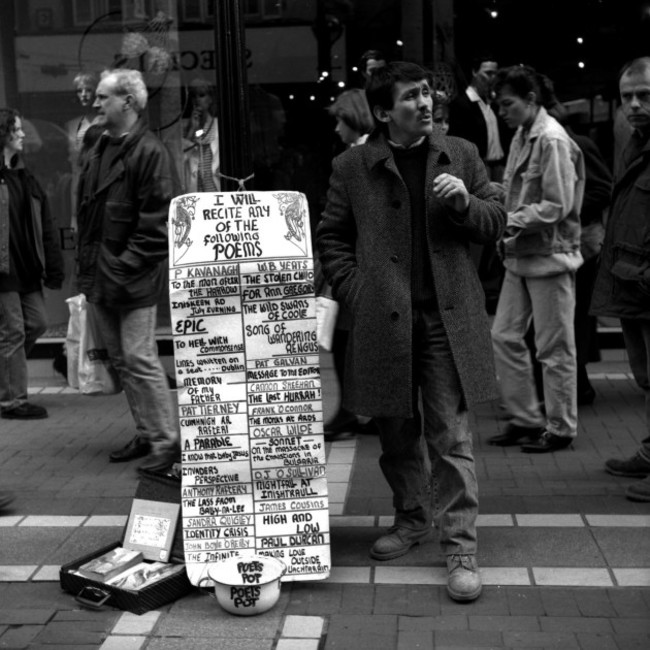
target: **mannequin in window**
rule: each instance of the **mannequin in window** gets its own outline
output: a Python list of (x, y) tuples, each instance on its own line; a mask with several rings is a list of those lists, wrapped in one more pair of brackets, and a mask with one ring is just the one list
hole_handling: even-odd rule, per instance
[(218, 121), (215, 115), (215, 101), (214, 88), (205, 79), (197, 78), (191, 82), (189, 90), (191, 110), (191, 115), (184, 125), (183, 138), (184, 164), (184, 192), (215, 192), (220, 190)]
[(69, 149), (69, 159), (71, 167), (71, 185), (70, 189), (71, 205), (71, 227), (76, 230), (76, 195), (80, 172), (79, 159), (79, 154), (82, 148), (84, 135), (97, 116), (93, 107), (95, 96), (95, 92), (99, 79), (94, 72), (80, 72), (75, 77), (73, 81), (75, 87), (77, 100), (82, 109), (83, 113), (65, 123), (65, 128), (68, 135)]

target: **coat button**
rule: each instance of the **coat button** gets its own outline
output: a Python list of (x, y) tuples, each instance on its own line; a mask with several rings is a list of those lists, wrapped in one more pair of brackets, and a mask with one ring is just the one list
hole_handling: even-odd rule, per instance
[(400, 201), (396, 199), (392, 201), (391, 206), (395, 209), (399, 209), (401, 206), (401, 201)]
[(397, 312), (392, 312), (390, 316), (391, 320), (393, 321), (397, 321), (399, 318), (399, 313)]
[(396, 263), (400, 260), (399, 259), (397, 255), (392, 255), (390, 259), (391, 259), (392, 262)]

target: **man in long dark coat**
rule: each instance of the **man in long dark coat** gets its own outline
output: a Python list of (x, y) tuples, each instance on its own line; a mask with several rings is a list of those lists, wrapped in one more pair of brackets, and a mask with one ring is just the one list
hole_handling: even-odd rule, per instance
[(611, 458), (605, 462), (605, 470), (613, 475), (640, 479), (627, 488), (626, 497), (632, 501), (650, 502), (650, 57), (642, 57), (625, 64), (619, 78), (622, 111), (633, 131), (617, 165), (617, 171), (599, 271), (593, 293), (591, 309), (594, 314), (620, 319), (629, 364), (636, 382), (643, 391), (645, 398), (645, 427), (644, 436), (636, 453), (630, 458)]
[[(506, 216), (490, 184), (475, 146), (463, 140), (433, 133), (431, 88), (427, 71), (413, 63), (393, 62), (373, 74), (366, 91), (377, 126), (366, 144), (349, 150), (334, 160), (326, 208), (317, 230), (317, 243), (325, 275), (332, 284), (335, 297), (351, 308), (353, 323), (346, 365), (346, 405), (352, 412), (376, 418), (382, 446), (381, 468), (394, 494), (395, 525), (374, 544), (369, 554), (380, 561), (396, 558), (430, 535), (433, 518), (448, 565), (448, 593), (456, 600), (473, 600), (481, 594), (481, 581), (475, 557), (478, 494), (467, 408), (476, 403), (497, 397), (491, 343), (482, 289), (469, 254), (469, 244), (497, 241), (503, 230)], [(431, 464), (429, 471), (420, 440), (423, 430)], [(422, 399), (423, 428), (417, 400)]]

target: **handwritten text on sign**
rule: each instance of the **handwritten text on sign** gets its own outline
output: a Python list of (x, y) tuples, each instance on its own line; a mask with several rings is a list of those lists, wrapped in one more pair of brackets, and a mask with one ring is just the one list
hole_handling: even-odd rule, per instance
[(304, 195), (292, 192), (257, 192), (253, 193), (198, 193), (175, 198), (170, 209), (170, 297), (183, 457), (182, 506), (185, 555), (190, 580), (196, 585), (205, 574), (206, 564), (248, 551), (280, 558), (287, 566), (287, 581), (328, 577), (330, 564), (327, 488), (322, 422), (321, 386), (313, 288), (313, 266), (308, 214)]

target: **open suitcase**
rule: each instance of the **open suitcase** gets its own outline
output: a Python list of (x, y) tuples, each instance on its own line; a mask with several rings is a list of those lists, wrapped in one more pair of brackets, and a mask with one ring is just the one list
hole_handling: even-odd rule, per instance
[[(73, 573), (82, 565), (123, 544), (124, 534), (122, 540), (118, 540), (87, 555), (62, 566), (60, 570), (60, 585), (66, 591), (70, 592), (81, 605), (97, 610), (105, 606), (111, 606), (140, 615), (180, 598), (194, 589), (185, 571), (166, 577), (153, 584), (134, 591), (114, 586)], [(181, 496), (181, 479), (151, 473), (142, 476), (135, 494), (136, 499), (180, 504)], [(171, 550), (171, 563), (184, 563), (182, 524), (179, 520)]]

